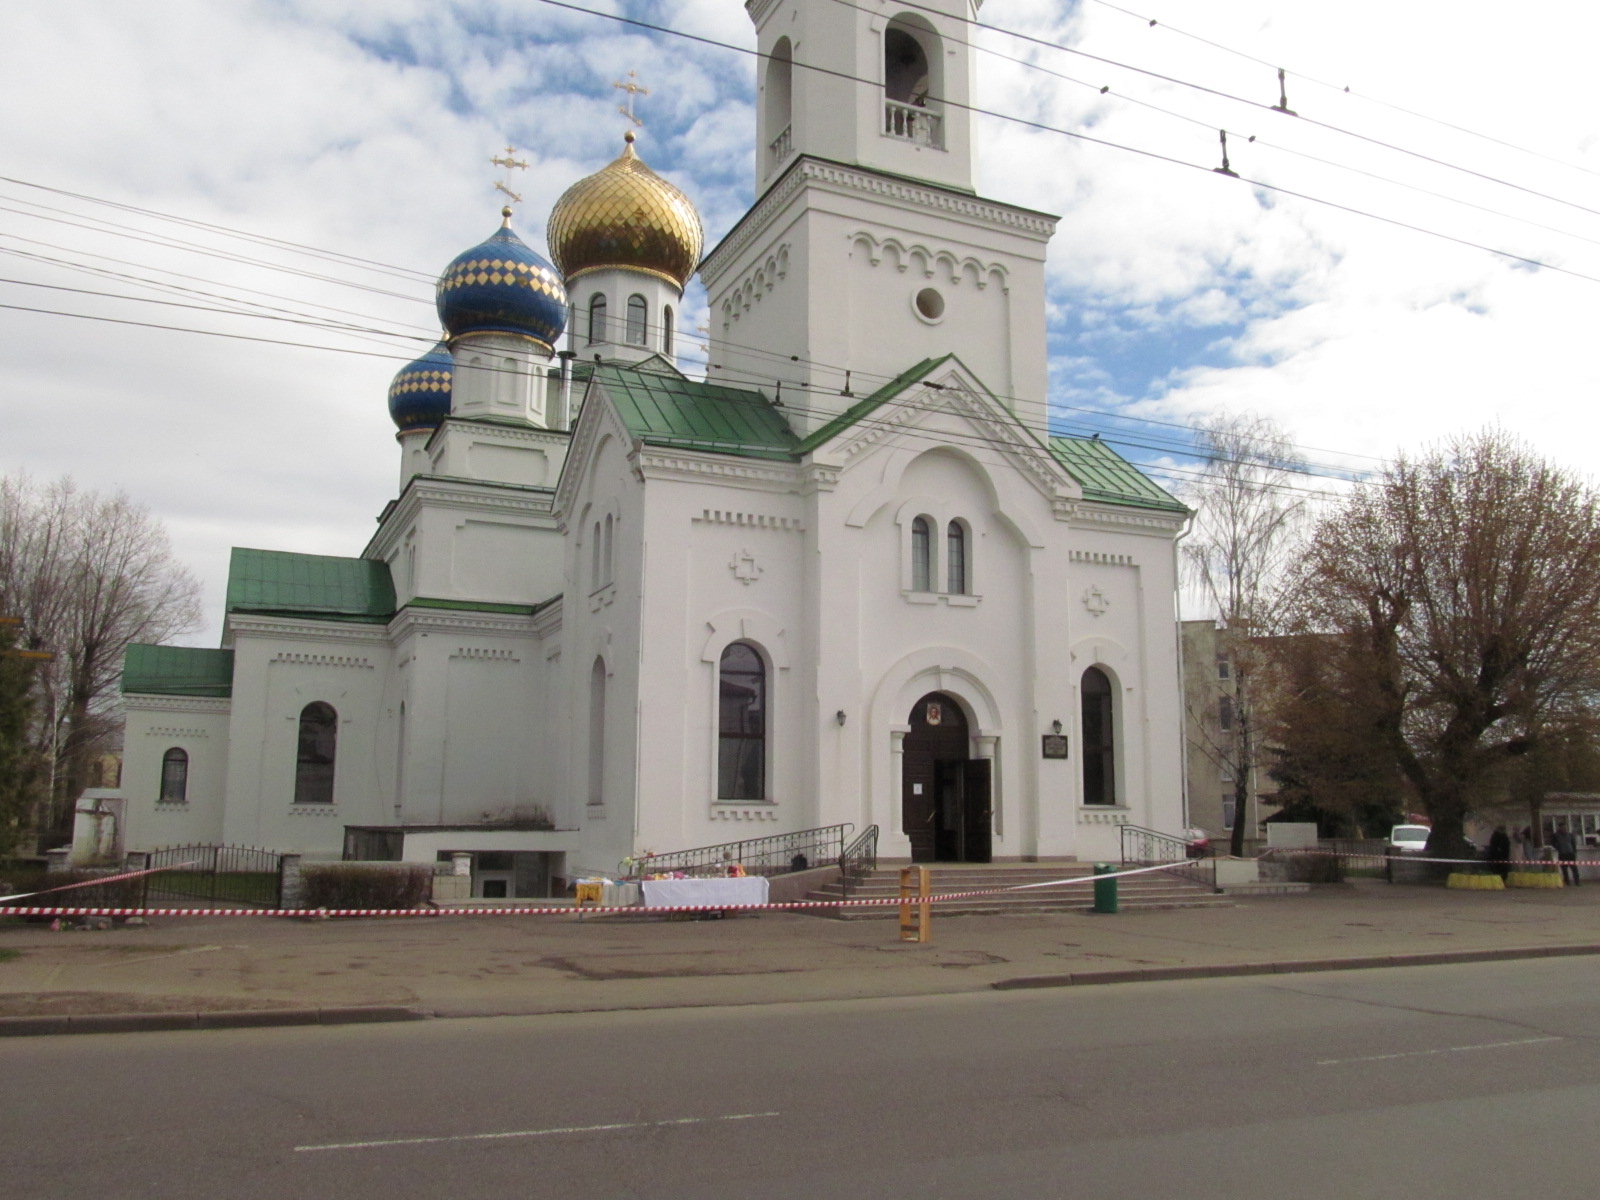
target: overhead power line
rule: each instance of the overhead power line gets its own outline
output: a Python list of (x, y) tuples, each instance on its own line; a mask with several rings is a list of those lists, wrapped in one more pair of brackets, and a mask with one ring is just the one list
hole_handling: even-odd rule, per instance
[[(1573, 170), (1600, 176), (1600, 171), (1547, 154), (1441, 118), (1420, 112), (1370, 94), (1354, 90), (1350, 86), (1333, 83), (1300, 70), (1290, 69), (1290, 74), (1299, 80), (1423, 121)], [(1283, 64), (1269, 62), (1256, 56), (1148, 16), (1122, 7), (1107, 0), (1089, 0), (1091, 2), (1133, 18), (1150, 27), (1180, 36), (1272, 70), (1278, 70)]]
[[(1242, 175), (1231, 170), (1219, 170), (1167, 155), (1023, 117), (940, 97), (940, 102), (949, 107), (992, 117), (1029, 128), (1120, 151), (1213, 176), (1221, 175), (1260, 190), (1296, 199), (1518, 262), (1578, 278), (1590, 283), (1600, 283), (1600, 278), (1563, 266), (1346, 204)], [(593, 10), (562, 0), (538, 0), (546, 5), (672, 36), (762, 59), (770, 57), (756, 50), (626, 16)], [(873, 87), (877, 81), (791, 59), (791, 66)]]

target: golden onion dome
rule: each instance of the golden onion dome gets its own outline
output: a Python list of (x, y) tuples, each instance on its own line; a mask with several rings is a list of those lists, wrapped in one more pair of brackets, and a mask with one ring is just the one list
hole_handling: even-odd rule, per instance
[(700, 217), (686, 194), (645, 166), (634, 151), (631, 130), (622, 155), (598, 172), (577, 182), (560, 197), (548, 221), (548, 240), (552, 259), (568, 281), (586, 272), (607, 268), (631, 269), (662, 277), (683, 289), (699, 264), (704, 238)]

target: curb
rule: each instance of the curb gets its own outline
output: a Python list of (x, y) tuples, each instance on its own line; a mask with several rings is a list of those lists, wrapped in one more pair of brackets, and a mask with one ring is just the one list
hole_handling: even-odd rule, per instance
[(0, 1017), (0, 1037), (266, 1027), (283, 1026), (333, 1025), (425, 1020), (432, 1014), (416, 1009), (397, 1006), (353, 1006), (342, 1007), (163, 1013), (97, 1014)]
[(1019, 977), (990, 983), (990, 989), (1003, 991), (1203, 978), (1219, 978), (1452, 964), (1600, 955), (1600, 943), (1578, 945), (1500, 949), (1425, 952), (1404, 954), (1282, 961), (1250, 964), (1189, 965), (1118, 969), (1045, 976)]

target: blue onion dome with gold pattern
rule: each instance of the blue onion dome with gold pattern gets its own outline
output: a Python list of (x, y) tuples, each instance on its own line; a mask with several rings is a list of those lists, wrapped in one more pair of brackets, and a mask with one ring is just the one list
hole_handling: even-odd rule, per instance
[(548, 221), (548, 241), (553, 259), (568, 282), (586, 272), (608, 268), (633, 269), (665, 279), (682, 289), (697, 269), (705, 237), (698, 212), (685, 194), (644, 165), (633, 148), (634, 134), (629, 130), (623, 154), (600, 171), (573, 184), (557, 202)]
[(527, 336), (553, 348), (564, 329), (568, 300), (563, 281), (552, 265), (526, 245), (509, 227), (510, 208), (503, 210), (504, 224), (487, 241), (457, 256), (443, 271), (437, 285), (437, 307), (442, 325), (451, 338), (471, 333), (507, 333)]
[(435, 429), (450, 415), (453, 377), (453, 358), (442, 341), (425, 355), (401, 369), (391, 383), (388, 395), (389, 413), (400, 432)]

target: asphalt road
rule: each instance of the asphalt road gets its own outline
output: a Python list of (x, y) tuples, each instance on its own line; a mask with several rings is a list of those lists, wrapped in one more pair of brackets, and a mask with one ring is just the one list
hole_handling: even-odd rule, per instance
[(1600, 960), (1585, 958), (884, 1000), (451, 1021), (381, 1026), (35, 1038), (0, 1041), (0, 1188), (8, 1197), (319, 1198), (482, 1196), (586, 1198), (917, 1197), (1417, 1197), (1593, 1195), (1600, 1151)]

